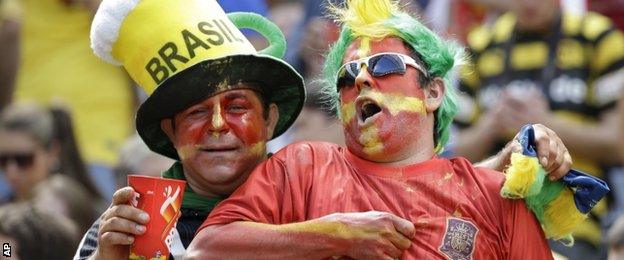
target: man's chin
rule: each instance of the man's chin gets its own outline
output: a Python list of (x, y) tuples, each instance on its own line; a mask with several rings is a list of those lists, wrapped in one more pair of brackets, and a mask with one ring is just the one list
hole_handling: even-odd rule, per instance
[(377, 163), (389, 163), (398, 162), (405, 159), (406, 156), (404, 156), (401, 154), (389, 154), (386, 150), (380, 149), (376, 147), (365, 147), (359, 144), (355, 146), (348, 146), (349, 150), (358, 157), (363, 159), (369, 161)]
[(222, 164), (218, 164), (206, 165), (201, 165), (197, 171), (203, 179), (212, 184), (222, 184), (226, 185), (237, 181), (237, 179), (241, 178), (242, 173), (232, 164)]

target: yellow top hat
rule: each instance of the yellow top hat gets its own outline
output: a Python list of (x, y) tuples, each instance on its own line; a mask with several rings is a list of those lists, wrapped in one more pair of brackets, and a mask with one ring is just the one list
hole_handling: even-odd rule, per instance
[[(113, 64), (123, 65), (131, 77), (150, 95), (137, 112), (137, 131), (152, 150), (178, 160), (178, 155), (170, 141), (160, 128), (160, 121), (212, 95), (234, 87), (235, 83), (245, 81), (260, 83), (259, 91), (268, 102), (277, 104), (280, 115), (273, 138), (284, 132), (294, 121), (302, 108), (305, 96), (302, 78), (292, 67), (280, 59), (284, 52), (285, 42), (284, 37), (276, 26), (257, 14), (237, 13), (226, 15), (215, 0), (103, 0), (95, 16), (91, 30), (92, 48), (97, 56)], [(240, 31), (238, 27), (255, 29), (269, 40), (270, 46), (258, 53)]]

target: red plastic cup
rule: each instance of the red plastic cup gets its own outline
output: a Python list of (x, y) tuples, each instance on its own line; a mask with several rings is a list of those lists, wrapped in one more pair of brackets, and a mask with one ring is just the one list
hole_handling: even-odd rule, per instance
[(169, 179), (148, 176), (136, 175), (128, 175), (128, 183), (137, 193), (131, 202), (131, 205), (148, 213), (150, 217), (150, 221), (146, 224), (146, 232), (142, 235), (135, 236), (135, 241), (130, 250), (130, 259), (168, 259), (170, 250), (169, 242), (172, 230), (181, 214), (180, 210), (186, 182), (181, 180)]

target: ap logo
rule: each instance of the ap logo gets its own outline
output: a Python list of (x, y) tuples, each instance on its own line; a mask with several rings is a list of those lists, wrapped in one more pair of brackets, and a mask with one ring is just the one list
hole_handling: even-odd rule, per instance
[(5, 257), (11, 257), (11, 247), (9, 243), (3, 243), (2, 251), (2, 255)]

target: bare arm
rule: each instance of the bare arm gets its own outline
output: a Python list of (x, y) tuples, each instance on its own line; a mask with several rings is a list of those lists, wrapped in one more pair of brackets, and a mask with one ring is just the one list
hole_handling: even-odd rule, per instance
[[(460, 131), (459, 132), (456, 139), (456, 153), (461, 156), (465, 157), (471, 161), (477, 161), (482, 160), (488, 156), (496, 143), (502, 130), (500, 123), (498, 119), (504, 111), (504, 106), (500, 103), (478, 119), (473, 125)], [(495, 162), (490, 160), (494, 157), (491, 157), (485, 161), (491, 161), (488, 163), (493, 163)], [(497, 167), (488, 167), (486, 168), (497, 169)]]
[(389, 213), (377, 212), (365, 212), (361, 213), (336, 213), (317, 219), (296, 223), (277, 225), (248, 222), (234, 222), (229, 224), (210, 226), (201, 230), (194, 239), (187, 252), (186, 259), (219, 259), (225, 257), (233, 259), (321, 259), (336, 256), (347, 256), (357, 259), (394, 259), (400, 257), (405, 249), (411, 246), (411, 239), (414, 235), (414, 227), (412, 223)]
[(19, 60), (19, 38), (21, 27), (20, 21), (14, 20), (7, 20), (0, 20), (0, 47), (0, 57), (2, 57), (0, 64), (0, 110), (11, 102), (13, 95)]

